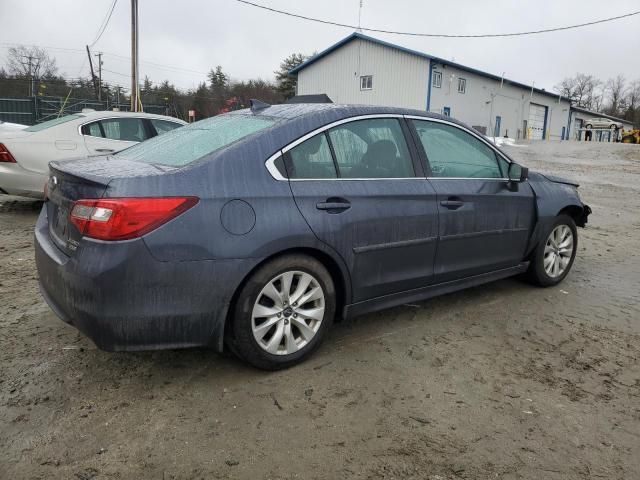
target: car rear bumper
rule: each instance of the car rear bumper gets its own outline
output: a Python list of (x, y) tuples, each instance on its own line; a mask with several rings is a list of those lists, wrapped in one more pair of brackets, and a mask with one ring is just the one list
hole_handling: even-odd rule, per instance
[(47, 175), (26, 170), (16, 163), (3, 163), (0, 163), (0, 193), (4, 193), (12, 195), (41, 199), (43, 198), (44, 185), (47, 180)]
[(111, 351), (146, 350), (200, 346), (210, 346), (222, 350), (224, 325), (229, 303), (236, 288), (255, 263), (250, 260), (235, 260), (176, 262), (157, 261), (150, 253), (142, 239), (119, 242), (103, 242), (83, 239), (71, 258), (63, 253), (50, 239), (45, 206), (38, 219), (35, 231), (35, 255), (42, 295), (57, 315), (92, 339), (99, 348)]

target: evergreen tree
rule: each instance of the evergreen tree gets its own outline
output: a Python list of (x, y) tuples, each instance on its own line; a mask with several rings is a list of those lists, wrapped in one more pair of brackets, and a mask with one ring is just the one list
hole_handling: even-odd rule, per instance
[(276, 88), (285, 99), (292, 98), (295, 94), (296, 79), (288, 73), (289, 71), (304, 62), (309, 57), (307, 57), (301, 53), (293, 53), (282, 61), (278, 70), (274, 72), (276, 77)]

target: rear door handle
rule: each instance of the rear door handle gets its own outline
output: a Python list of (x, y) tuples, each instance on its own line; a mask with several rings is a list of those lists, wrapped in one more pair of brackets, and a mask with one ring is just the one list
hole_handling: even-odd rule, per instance
[(463, 206), (464, 204), (465, 203), (461, 200), (444, 200), (440, 202), (441, 205), (449, 209), (457, 209)]
[(94, 150), (97, 152), (104, 153), (113, 153), (114, 151), (114, 149), (100, 148)]
[(330, 213), (339, 213), (348, 209), (351, 207), (351, 203), (344, 199), (330, 198), (324, 202), (320, 202), (315, 205), (318, 210), (324, 210)]

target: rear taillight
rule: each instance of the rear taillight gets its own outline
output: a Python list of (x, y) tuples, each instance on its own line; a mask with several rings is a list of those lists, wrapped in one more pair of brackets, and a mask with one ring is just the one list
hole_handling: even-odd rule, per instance
[(84, 236), (102, 240), (124, 240), (139, 237), (155, 229), (184, 212), (199, 202), (197, 197), (163, 197), (161, 198), (120, 198), (98, 199), (84, 199), (74, 202), (70, 215), (70, 220)]
[(16, 160), (4, 144), (0, 143), (0, 162), (9, 163), (16, 163)]

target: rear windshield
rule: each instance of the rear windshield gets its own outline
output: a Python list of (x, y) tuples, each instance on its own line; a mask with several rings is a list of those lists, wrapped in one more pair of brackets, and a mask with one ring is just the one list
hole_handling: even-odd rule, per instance
[(234, 142), (273, 125), (275, 120), (242, 115), (222, 115), (200, 121), (190, 125), (177, 129), (131, 147), (118, 153), (117, 156), (131, 160), (148, 163), (179, 167), (184, 166), (227, 146)]
[(82, 117), (81, 115), (77, 115), (71, 114), (73, 115), (68, 115), (63, 117), (57, 118), (34, 125), (23, 130), (29, 132), (34, 132), (41, 131), (60, 124), (65, 123), (78, 118)]

